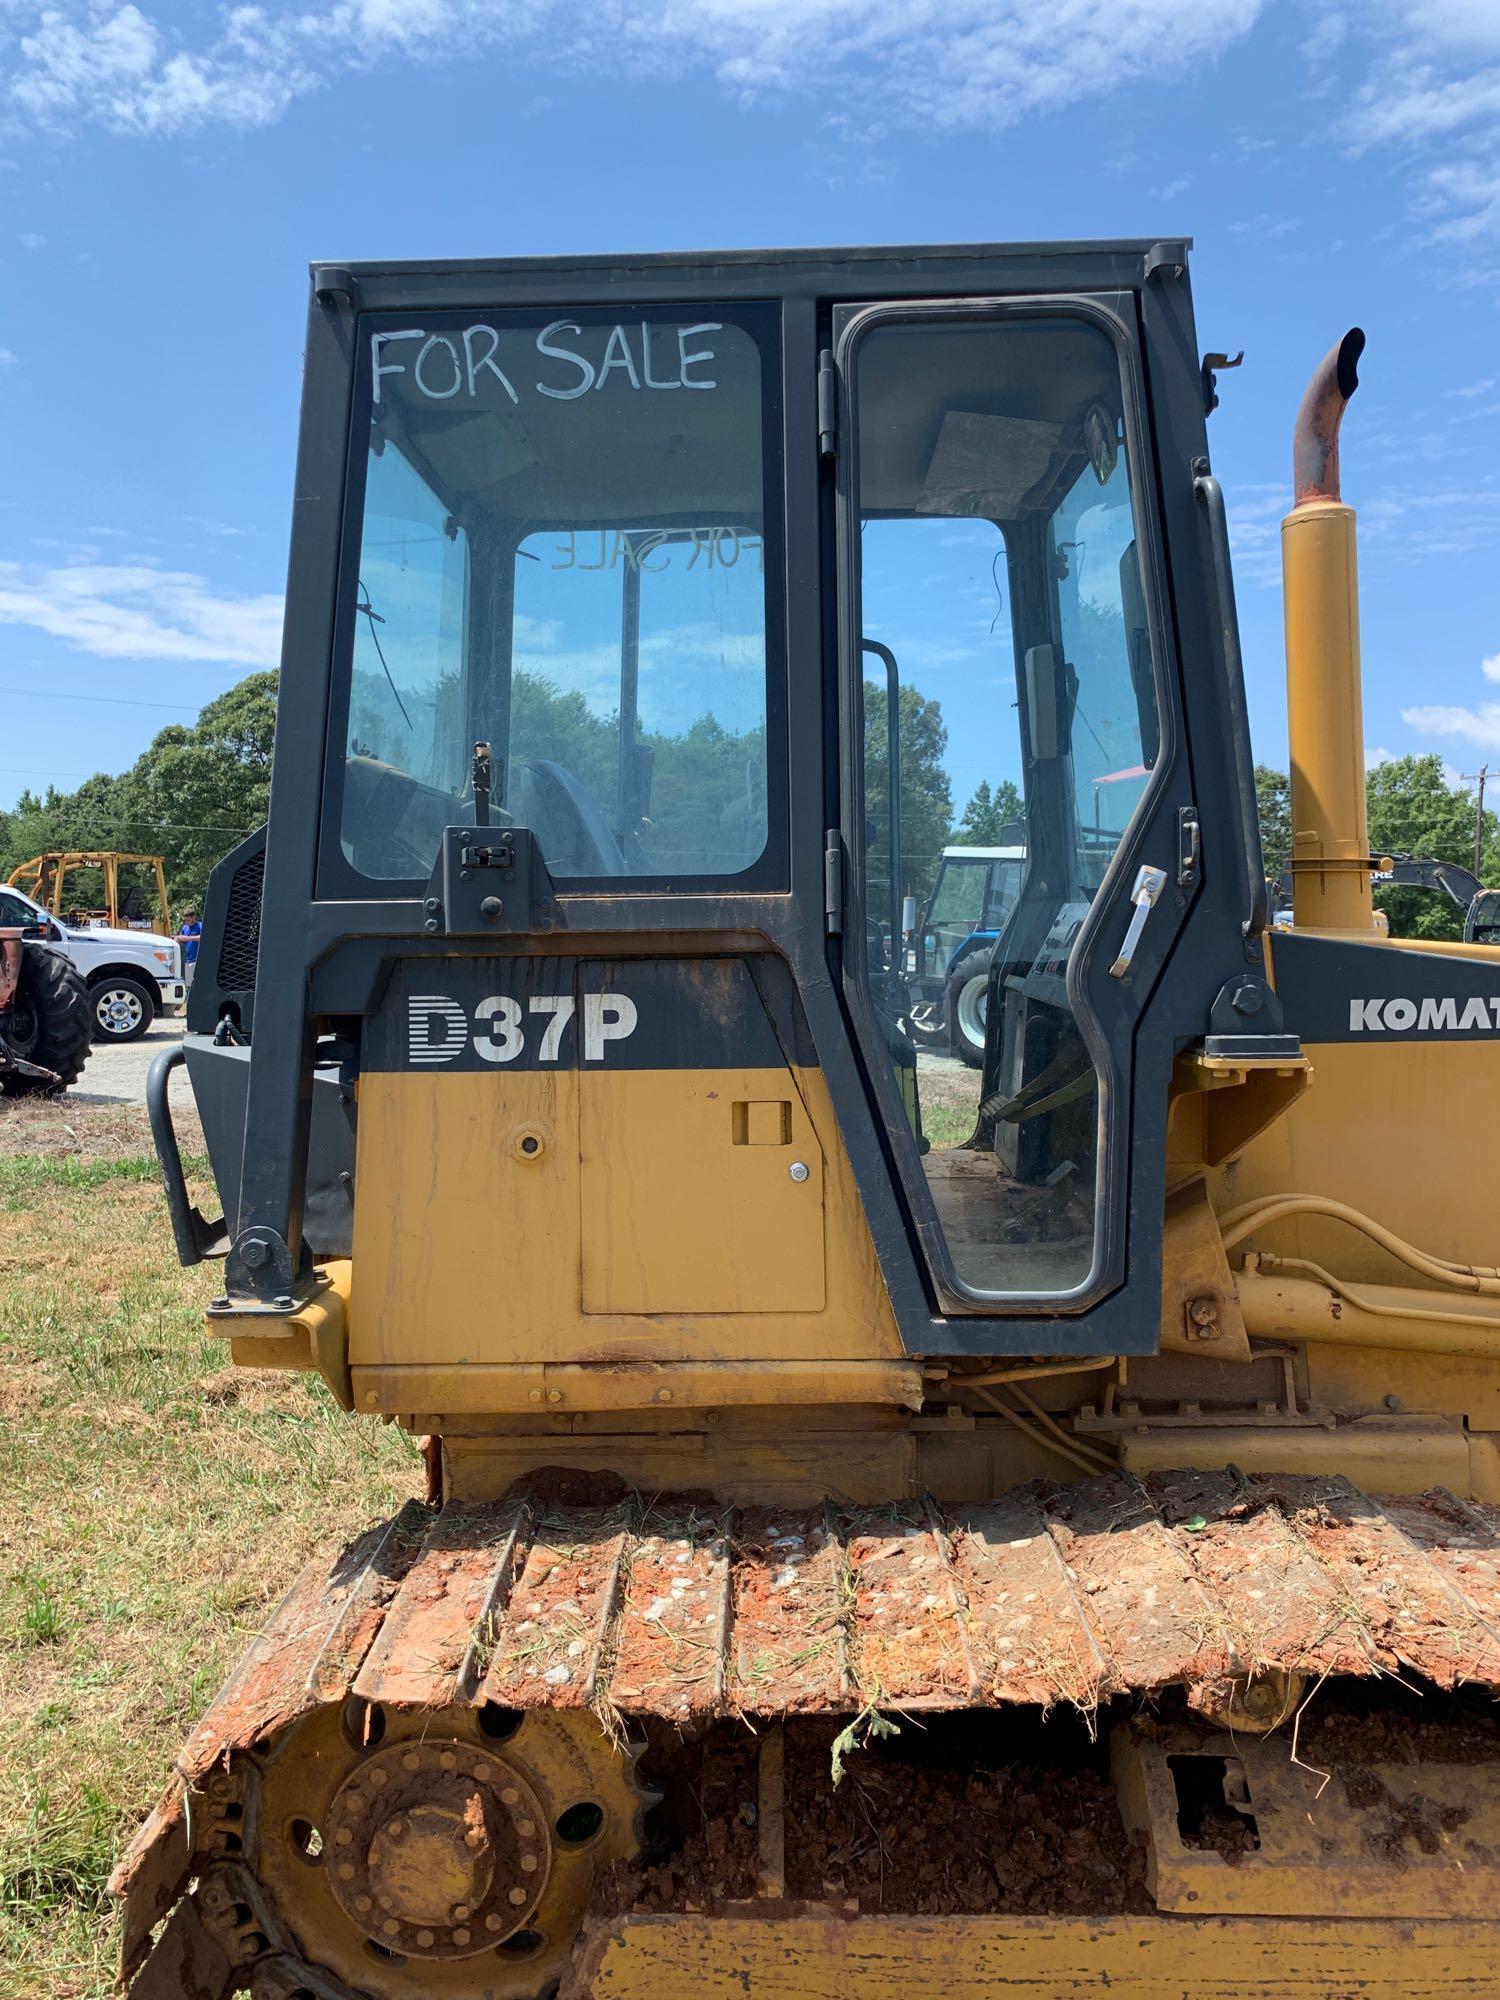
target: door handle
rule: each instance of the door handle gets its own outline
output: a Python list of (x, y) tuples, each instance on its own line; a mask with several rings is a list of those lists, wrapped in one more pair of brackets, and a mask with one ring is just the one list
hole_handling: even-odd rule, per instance
[(1130, 969), (1148, 918), (1167, 880), (1166, 871), (1143, 863), (1138, 870), (1131, 894), (1132, 914), (1119, 954), (1109, 968), (1110, 975), (1117, 978), (1124, 977)]

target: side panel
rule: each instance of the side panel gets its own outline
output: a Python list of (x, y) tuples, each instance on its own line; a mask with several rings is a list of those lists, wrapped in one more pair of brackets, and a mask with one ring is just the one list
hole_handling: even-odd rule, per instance
[[(1233, 1203), (1283, 1191), (1327, 1195), (1356, 1207), (1432, 1255), (1490, 1265), (1497, 1264), (1495, 1155), (1500, 1097), (1500, 959), (1492, 954), (1409, 949), (1401, 943), (1276, 932), (1271, 937), (1272, 971), (1289, 1029), (1300, 1034), (1314, 1070), (1307, 1096), (1227, 1169)], [(1305, 1216), (1281, 1223), (1267, 1247), (1314, 1260), (1356, 1280), (1402, 1283), (1402, 1269), (1352, 1228)]]
[[(360, 1081), (350, 1358), (361, 1407), (457, 1411), (529, 1406), (546, 1367), (750, 1361), (876, 1363), (903, 1352), (823, 1077), (797, 1031), (766, 1005), (751, 961), (740, 959), (601, 961), (548, 959), (402, 961), (368, 1035), (369, 1061)], [(859, 1396), (847, 1373), (826, 1394)], [(826, 1392), (803, 1378), (800, 1401)]]
[(793, 1071), (771, 1070), (626, 1071), (587, 1079), (579, 1113), (583, 1310), (587, 1313), (819, 1313), (825, 1305), (822, 1153)]

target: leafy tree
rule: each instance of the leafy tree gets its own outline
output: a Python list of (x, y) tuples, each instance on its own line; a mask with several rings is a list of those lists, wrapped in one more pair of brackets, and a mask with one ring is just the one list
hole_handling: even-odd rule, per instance
[[(1366, 778), (1371, 848), (1375, 856), (1405, 854), (1454, 862), (1472, 868), (1474, 857), (1475, 803), (1472, 793), (1446, 782), (1439, 754), (1394, 758), (1371, 768)], [(1463, 914), (1446, 894), (1411, 888), (1389, 888), (1376, 890), (1376, 906), (1386, 911), (1392, 935), (1444, 939), (1461, 937)], [(1500, 827), (1493, 812), (1485, 812), (1481, 878), (1492, 882), (1500, 865)]]
[(1289, 782), (1287, 775), (1263, 764), (1256, 764), (1254, 776), (1265, 869), (1273, 883), (1288, 865), (1291, 857), (1291, 828)]
[[(251, 675), (207, 705), (193, 726), (173, 725), (161, 731), (133, 766), (119, 777), (97, 774), (67, 794), (50, 787), (42, 798), (25, 791), (9, 814), (0, 815), (0, 876), (34, 854), (56, 849), (110, 848), (163, 854), (172, 905), (200, 904), (212, 865), (266, 818), (277, 677), (272, 671)], [(79, 902), (97, 901), (103, 886), (84, 877), (75, 884)]]
[[(901, 781), (902, 846), (900, 891), (923, 901), (934, 878), (951, 828), (953, 809), (950, 785), (943, 761), (948, 734), (938, 701), (926, 699), (914, 687), (902, 686), (899, 693), (899, 742)], [(889, 884), (889, 766), (886, 688), (868, 680), (864, 685), (865, 747), (865, 790), (869, 860), (868, 895), (872, 910), (883, 910)]]
[(1019, 788), (1010, 779), (1001, 779), (992, 790), (989, 780), (982, 780), (965, 807), (963, 814), (952, 834), (952, 843), (984, 847), (1004, 844), (1006, 832), (1024, 817), (1024, 803)]

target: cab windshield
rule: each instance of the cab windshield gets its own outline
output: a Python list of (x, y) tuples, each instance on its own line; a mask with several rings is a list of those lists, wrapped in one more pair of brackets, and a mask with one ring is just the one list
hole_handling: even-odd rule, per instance
[(445, 827), (471, 814), (475, 744), (491, 746), (493, 819), (530, 828), (554, 877), (577, 882), (635, 878), (654, 888), (759, 878), (771, 864), (772, 808), (782, 780), (773, 749), (780, 674), (767, 633), (776, 523), (767, 508), (769, 330), (755, 310), (696, 307), (689, 312), (459, 315), (362, 322), (359, 379), (362, 456), (348, 589), (337, 821), (343, 857), (364, 878), (425, 881)]

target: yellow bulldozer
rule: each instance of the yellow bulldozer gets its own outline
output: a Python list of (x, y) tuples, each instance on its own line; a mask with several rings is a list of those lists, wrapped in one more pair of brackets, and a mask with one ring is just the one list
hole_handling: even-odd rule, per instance
[[(245, 1367), (315, 1370), (344, 1409), (422, 1437), (430, 1491), (301, 1573), (185, 1745), (175, 1777), (115, 1872), (130, 2000), (717, 2000), (994, 1994), (1039, 2000), (1416, 2000), (1494, 1994), (1500, 1878), (1500, 1282), (1494, 1135), (1500, 1079), (1500, 959), (1479, 945), (1391, 942), (1373, 910), (1364, 796), (1353, 511), (1340, 497), (1338, 436), (1364, 338), (1351, 331), (1317, 368), (1296, 421), (1284, 550), (1295, 924), (1269, 920), (1225, 517), (1205, 429), (1221, 357), (1199, 355), (1182, 241), (314, 267), (270, 822), (214, 873), (185, 1045), (157, 1059), (150, 1100), (179, 1255), (225, 1260), (208, 1318)], [(912, 1032), (918, 970), (906, 939), (966, 797), (1010, 782), (1025, 802), (1021, 876), (993, 943), (977, 1068)], [(186, 1060), (226, 1219), (194, 1207), (171, 1130), (166, 1078)]]

